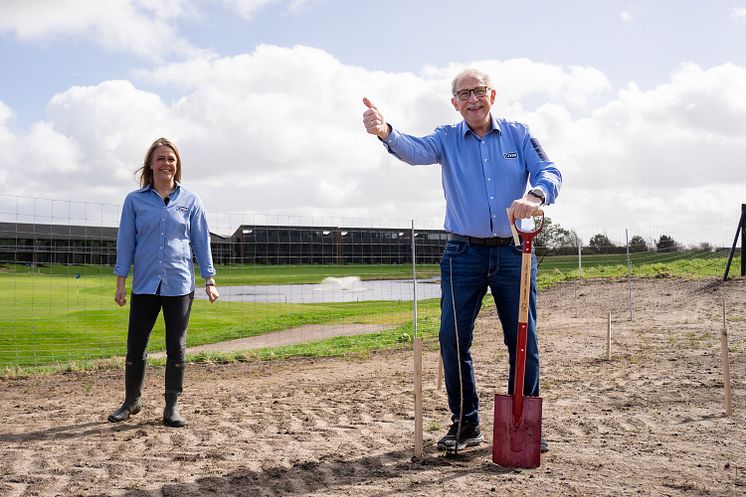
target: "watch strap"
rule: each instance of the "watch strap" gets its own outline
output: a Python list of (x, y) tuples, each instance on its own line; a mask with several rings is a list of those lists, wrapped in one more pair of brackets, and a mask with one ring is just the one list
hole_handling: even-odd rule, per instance
[(546, 200), (544, 192), (540, 189), (539, 188), (535, 188), (530, 190), (528, 192), (536, 197), (541, 199), (542, 204), (543, 206)]

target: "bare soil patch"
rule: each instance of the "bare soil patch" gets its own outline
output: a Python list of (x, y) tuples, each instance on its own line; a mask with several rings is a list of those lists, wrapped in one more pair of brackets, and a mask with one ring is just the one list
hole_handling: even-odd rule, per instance
[[(501, 468), (490, 462), (493, 394), (505, 392), (507, 361), (493, 306), (483, 309), (475, 334), (474, 354), (482, 405), (482, 427), (488, 442), (453, 457), (438, 453), (434, 445), (450, 423), (444, 392), (437, 389), (437, 350), (428, 350), (424, 357), (425, 459), (413, 460), (412, 352), (384, 352), (367, 358), (287, 360), (224, 365), (191, 364), (181, 405), (190, 426), (180, 430), (161, 426), (163, 368), (150, 367), (146, 382), (143, 413), (114, 426), (105, 417), (122, 400), (123, 371), (42, 375), (0, 381), (0, 496), (377, 496), (577, 495), (728, 496), (746, 495), (746, 381), (746, 280), (740, 279), (724, 283), (667, 279), (633, 281), (633, 314), (630, 320), (626, 281), (590, 281), (565, 284), (540, 294), (540, 343), (543, 365), (544, 431), (552, 447), (537, 470)], [(723, 298), (726, 302), (735, 415), (725, 418), (720, 346)], [(612, 359), (606, 360), (607, 314), (612, 314)]]

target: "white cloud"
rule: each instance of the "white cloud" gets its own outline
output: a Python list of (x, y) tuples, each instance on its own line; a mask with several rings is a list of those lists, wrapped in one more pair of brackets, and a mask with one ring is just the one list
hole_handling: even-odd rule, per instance
[(288, 7), (288, 10), (292, 12), (297, 12), (301, 10), (313, 0), (290, 0)]
[(223, 0), (224, 4), (234, 9), (243, 17), (249, 19), (253, 17), (254, 13), (262, 7), (275, 0)]
[[(163, 66), (141, 76), (153, 84), (182, 89), (182, 97), (171, 103), (126, 81), (105, 81), (93, 86), (71, 88), (50, 100), (47, 120), (18, 135), (7, 127), (14, 111), (0, 104), (0, 170), (6, 171), (23, 164), (29, 177), (21, 179), (7, 178), (6, 191), (67, 199), (81, 190), (92, 201), (115, 203), (136, 186), (132, 176), (152, 140), (162, 135), (179, 144), (184, 160), (184, 183), (199, 192), (211, 212), (271, 212), (285, 215), (359, 217), (368, 220), (424, 220), (439, 223), (444, 209), (439, 166), (408, 167), (387, 154), (379, 142), (362, 128), (363, 96), (369, 97), (396, 128), (415, 134), (427, 134), (438, 125), (461, 120), (449, 102), (451, 77), (468, 64), (425, 68), (419, 73), (386, 73), (345, 65), (324, 51), (303, 46), (288, 48), (264, 45), (252, 52), (231, 57), (202, 58)], [(645, 89), (633, 84), (614, 90), (602, 72), (590, 67), (561, 67), (520, 59), (469, 63), (491, 73), (499, 94), (494, 113), (528, 123), (563, 173), (565, 183), (557, 205), (548, 209), (554, 220), (567, 227), (599, 226), (624, 226), (664, 218), (672, 222), (721, 214), (739, 200), (713, 193), (725, 187), (744, 190), (740, 159), (746, 152), (746, 68), (730, 64), (705, 69), (692, 64), (679, 66), (666, 83)]]
[(222, 0), (223, 4), (229, 8), (235, 10), (239, 15), (245, 19), (252, 19), (257, 12), (266, 6), (272, 3), (281, 3), (286, 4), (286, 8), (287, 12), (296, 13), (301, 11), (314, 0)]
[(550, 136), (547, 150), (555, 150), (554, 160), (564, 165), (565, 188), (555, 211), (581, 225), (589, 225), (600, 218), (616, 225), (641, 225), (662, 219), (680, 222), (717, 216), (737, 210), (739, 199), (732, 196), (713, 195), (714, 190), (746, 191), (740, 160), (746, 152), (746, 68), (726, 64), (705, 70), (692, 64), (681, 66), (671, 77), (670, 82), (645, 91), (632, 84), (618, 92), (617, 97), (587, 116), (568, 123), (568, 132)]
[(620, 17), (623, 22), (631, 22), (633, 19), (633, 15), (631, 11), (627, 10), (620, 13)]
[[(83, 152), (74, 139), (56, 132), (50, 122), (39, 122), (32, 125), (27, 132), (20, 134), (13, 133), (0, 122), (0, 147), (4, 151), (0, 160), (0, 179), (6, 191), (21, 194), (40, 196), (62, 192), (76, 197), (80, 190), (80, 178), (74, 179), (83, 167)], [(73, 188), (66, 191), (62, 185), (67, 182), (73, 184)]]
[(298, 12), (312, 0), (221, 0), (224, 4), (238, 12), (243, 18), (250, 19), (254, 17), (255, 13), (267, 5), (273, 3), (286, 3), (288, 12)]
[(86, 172), (94, 182), (116, 184), (112, 181), (131, 180), (133, 169), (141, 162), (146, 147), (151, 141), (163, 135), (178, 137), (185, 134), (184, 128), (190, 125), (155, 94), (138, 90), (129, 81), (105, 81), (95, 86), (74, 87), (53, 97), (48, 106), (48, 115), (59, 133), (74, 138), (86, 152)]
[(182, 38), (174, 27), (174, 19), (192, 14), (191, 0), (169, 0), (161, 2), (153, 2), (146, 0), (38, 0), (34, 1), (10, 0), (3, 3), (3, 11), (0, 17), (0, 32), (11, 32), (22, 40), (36, 42), (49, 42), (61, 37), (82, 38), (112, 50), (127, 51), (152, 60), (163, 60), (168, 55), (194, 56), (201, 53)]
[(531, 106), (548, 101), (565, 104), (571, 107), (586, 108), (600, 102), (602, 98), (607, 97), (611, 90), (611, 84), (602, 72), (592, 67), (572, 66), (568, 68), (556, 65), (535, 62), (528, 59), (520, 58), (503, 61), (493, 60), (475, 61), (469, 64), (451, 64), (443, 68), (426, 67), (423, 72), (426, 77), (450, 81), (455, 74), (469, 66), (477, 67), (490, 75), (493, 87), (497, 90), (496, 106), (501, 109), (508, 108), (516, 104), (526, 104)]
[(591, 116), (577, 121), (574, 126), (581, 136), (590, 136), (589, 143), (583, 146), (582, 142), (575, 143), (569, 154), (587, 162), (579, 179), (584, 185), (598, 185), (605, 181), (620, 187), (631, 187), (649, 184), (665, 188), (686, 187), (703, 183), (703, 176), (709, 175), (708, 181), (729, 181), (725, 178), (736, 178), (740, 165), (734, 159), (746, 151), (746, 75), (746, 69), (727, 64), (706, 71), (694, 65), (684, 65), (672, 76), (671, 82), (646, 91), (641, 90), (633, 84), (619, 91), (617, 98), (598, 109)]
[(0, 99), (0, 126), (4, 126), (7, 122), (15, 116), (13, 109), (8, 106), (2, 101)]
[(731, 17), (738, 20), (742, 21), (746, 21), (746, 7), (736, 7), (738, 8), (733, 8), (731, 11)]

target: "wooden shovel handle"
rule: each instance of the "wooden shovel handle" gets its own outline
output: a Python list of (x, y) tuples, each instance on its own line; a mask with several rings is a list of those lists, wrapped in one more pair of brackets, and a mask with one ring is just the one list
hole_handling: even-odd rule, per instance
[(526, 352), (528, 328), (528, 320), (531, 284), (531, 240), (524, 238), (523, 244), (521, 270), (520, 293), (518, 323), (516, 342), (516, 354), (514, 370), (513, 407), (513, 416), (514, 426), (519, 426), (522, 415), (523, 397), (525, 381)]
[(540, 232), (544, 225), (544, 212), (539, 210), (534, 213), (535, 217), (541, 215), (541, 223), (535, 230), (527, 232), (519, 230), (513, 219), (513, 225), (516, 231), (521, 234), (522, 242), (522, 253), (519, 309), (516, 345), (516, 355), (514, 375), (513, 408), (513, 418), (514, 426), (518, 426), (522, 417), (523, 393), (525, 382), (525, 372), (529, 306), (531, 285), (531, 270), (533, 242), (533, 238)]

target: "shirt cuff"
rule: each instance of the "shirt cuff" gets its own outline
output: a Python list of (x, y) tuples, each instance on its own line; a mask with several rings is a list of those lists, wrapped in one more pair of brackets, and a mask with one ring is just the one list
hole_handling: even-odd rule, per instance
[(389, 132), (387, 137), (384, 139), (378, 137), (379, 140), (386, 144), (388, 144), (390, 141), (392, 137), (394, 131), (392, 126), (388, 123), (386, 123)]

